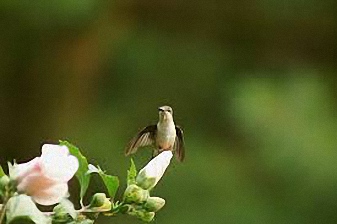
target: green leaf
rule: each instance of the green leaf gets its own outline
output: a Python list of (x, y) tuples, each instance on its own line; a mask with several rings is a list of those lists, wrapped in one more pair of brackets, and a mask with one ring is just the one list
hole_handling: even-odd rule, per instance
[(2, 167), (0, 165), (0, 178), (6, 175), (5, 172), (4, 172)]
[(98, 173), (99, 175), (102, 179), (108, 191), (109, 196), (113, 199), (115, 195), (119, 186), (119, 180), (117, 176), (107, 175), (98, 165), (97, 167), (91, 164), (89, 164), (88, 169), (88, 173)]
[(35, 204), (29, 196), (22, 194), (10, 198), (7, 205), (6, 213), (7, 223), (13, 223), (14, 221), (17, 223), (19, 218), (21, 220), (25, 220), (29, 219), (33, 221), (34, 223), (39, 224), (43, 224), (50, 223), (50, 219), (46, 216), (37, 208)]
[(132, 158), (131, 159), (131, 163), (130, 168), (127, 172), (127, 183), (128, 185), (135, 184), (136, 182), (137, 171), (136, 168), (135, 164)]
[(108, 191), (110, 197), (113, 198), (114, 198), (115, 195), (119, 186), (119, 180), (117, 176), (114, 176), (106, 174), (102, 171), (98, 173), (101, 177)]
[(80, 184), (80, 191), (81, 205), (83, 205), (82, 202), (84, 196), (88, 188), (90, 180), (90, 174), (86, 171), (88, 171), (88, 162), (86, 158), (87, 157), (84, 157), (78, 148), (69, 142), (60, 140), (60, 145), (64, 145), (68, 147), (70, 153), (78, 159), (79, 164), (79, 168), (75, 174)]

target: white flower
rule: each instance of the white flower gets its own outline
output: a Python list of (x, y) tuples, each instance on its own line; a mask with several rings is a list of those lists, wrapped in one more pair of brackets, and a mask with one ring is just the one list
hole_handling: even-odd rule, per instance
[(68, 187), (67, 183), (75, 174), (79, 166), (77, 158), (69, 154), (68, 146), (62, 146), (56, 145), (46, 144), (42, 146), (42, 153), (41, 157), (37, 157), (26, 163), (18, 164), (14, 164), (10, 173), (12, 179), (16, 180), (17, 184), (17, 188), (19, 192), (22, 192), (32, 197), (36, 203), (44, 205), (50, 205), (58, 203), (64, 198), (68, 196)]
[(29, 196), (23, 194), (17, 195), (16, 195), (8, 200), (6, 208), (6, 218), (7, 222), (5, 223), (18, 223), (18, 221), (11, 222), (14, 220), (19, 217), (26, 217), (32, 221), (36, 224), (51, 224), (52, 222), (51, 218), (46, 216), (37, 208), (35, 204)]
[(144, 189), (150, 189), (154, 187), (156, 185), (163, 175), (170, 162), (173, 155), (171, 151), (164, 151), (150, 161), (139, 173), (136, 178), (137, 185), (143, 188)]

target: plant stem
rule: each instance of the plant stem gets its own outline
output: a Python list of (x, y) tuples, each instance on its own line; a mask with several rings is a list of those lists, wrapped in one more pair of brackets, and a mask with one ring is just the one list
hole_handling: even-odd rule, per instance
[(4, 199), (0, 212), (0, 224), (2, 224), (3, 220), (5, 216), (6, 211), (7, 203), (9, 199), (9, 194), (7, 190), (6, 191), (4, 197), (3, 201)]
[[(83, 209), (76, 210), (76, 213), (80, 214), (83, 213), (97, 213), (106, 212), (110, 211), (110, 209), (106, 209), (94, 210), (85, 208), (81, 208)], [(44, 212), (42, 213), (48, 216), (51, 216), (55, 214), (55, 212)]]

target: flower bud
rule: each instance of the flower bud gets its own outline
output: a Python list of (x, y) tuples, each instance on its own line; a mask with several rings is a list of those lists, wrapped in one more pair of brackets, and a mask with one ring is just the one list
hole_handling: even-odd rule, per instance
[(144, 203), (144, 207), (147, 211), (154, 212), (155, 212), (161, 209), (165, 204), (165, 200), (163, 198), (157, 197), (149, 197), (145, 204)]
[(132, 207), (133, 206), (129, 204), (125, 204), (121, 206), (119, 210), (120, 213), (123, 214), (127, 213), (133, 209)]
[(142, 173), (138, 173), (140, 174), (138, 175), (136, 181), (137, 179), (137, 185), (144, 189), (149, 189), (153, 188), (156, 184), (156, 182), (157, 182), (155, 177), (150, 177), (146, 176), (146, 175), (143, 171)]
[(139, 218), (143, 221), (148, 222), (152, 221), (154, 219), (155, 213), (156, 212), (150, 212), (138, 211), (136, 215)]
[(155, 215), (155, 212), (150, 212), (143, 209), (142, 209), (140, 205), (131, 205), (131, 206), (128, 212), (129, 215), (135, 216), (143, 221), (148, 222), (152, 221)]
[(144, 189), (152, 189), (157, 183), (160, 180), (169, 164), (171, 159), (173, 155), (171, 151), (164, 151), (154, 158), (141, 170), (140, 171), (136, 178), (137, 185), (143, 188)]
[(60, 221), (67, 220), (68, 218), (68, 214), (66, 209), (60, 204), (56, 205), (53, 209), (54, 214), (55, 212), (53, 219)]
[(109, 199), (107, 198), (105, 193), (96, 193), (92, 198), (91, 202), (89, 206), (89, 208), (97, 208), (106, 210), (110, 210), (111, 208), (111, 203)]
[(127, 203), (141, 203), (146, 201), (147, 200), (149, 196), (149, 192), (134, 184), (128, 186), (124, 193), (124, 201)]

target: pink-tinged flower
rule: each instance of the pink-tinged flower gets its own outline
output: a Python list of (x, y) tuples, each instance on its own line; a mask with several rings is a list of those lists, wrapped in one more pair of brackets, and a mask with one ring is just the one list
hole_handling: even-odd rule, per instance
[(137, 185), (143, 188), (144, 189), (150, 189), (154, 187), (156, 185), (163, 175), (169, 164), (173, 155), (171, 151), (163, 151), (149, 162), (144, 168), (139, 171), (139, 173), (136, 178)]
[(68, 187), (67, 183), (75, 174), (79, 166), (77, 158), (69, 154), (67, 146), (46, 144), (42, 146), (42, 153), (41, 157), (37, 157), (26, 163), (18, 164), (14, 164), (10, 173), (12, 179), (14, 179), (17, 183), (17, 187), (18, 191), (26, 194), (32, 197), (35, 202), (42, 205), (50, 205), (58, 203), (64, 198), (68, 196)]

